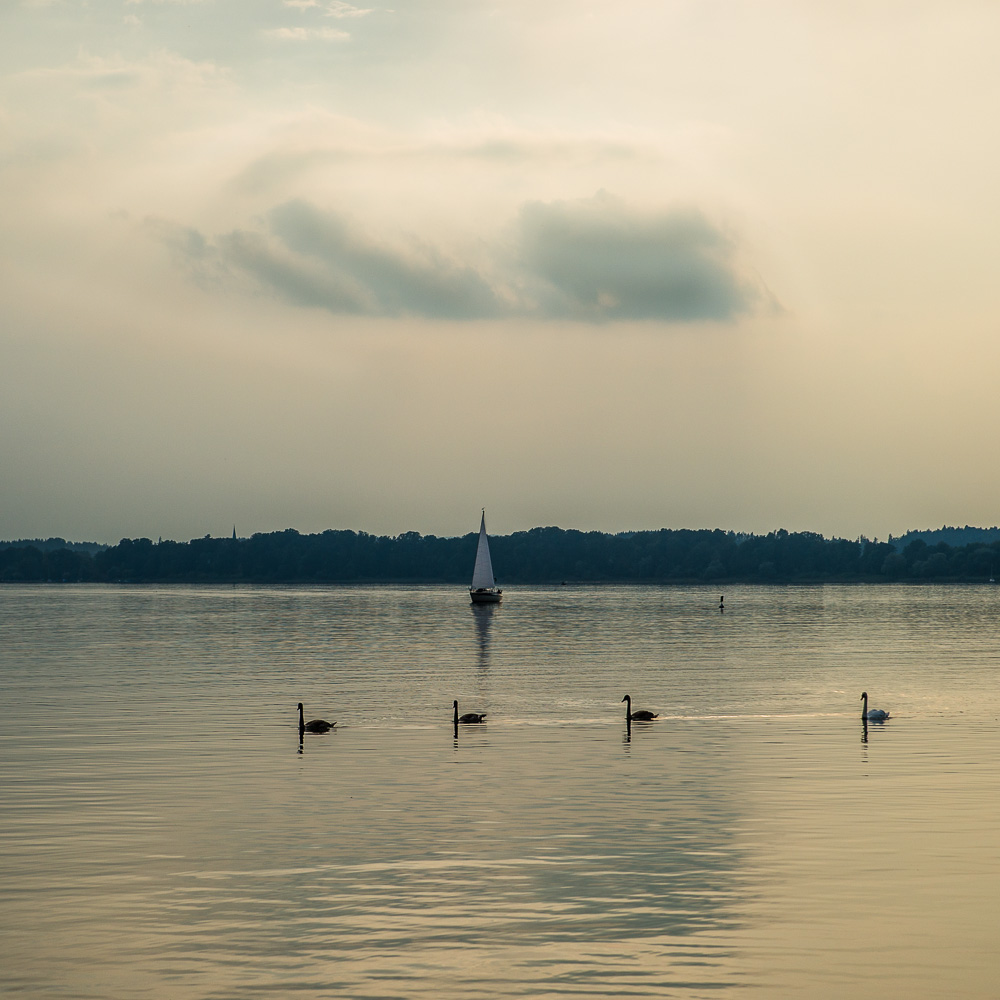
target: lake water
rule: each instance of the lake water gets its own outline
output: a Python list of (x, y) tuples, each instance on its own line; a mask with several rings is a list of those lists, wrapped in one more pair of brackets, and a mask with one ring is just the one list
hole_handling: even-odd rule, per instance
[[(27, 998), (341, 998), (676, 997), (845, 998), (867, 990), (892, 998), (992, 998), (1000, 994), (1000, 587), (738, 587), (720, 593), (706, 588), (567, 587), (510, 589), (500, 607), (473, 608), (460, 587), (300, 589), (4, 586), (0, 602), (0, 995)], [(298, 737), (296, 703), (339, 723), (334, 733)], [(488, 724), (452, 731), (450, 706), (456, 697), (463, 711), (488, 711)], [(624, 693), (662, 718), (625, 727)], [(859, 695), (893, 716), (885, 725), (861, 725)]]

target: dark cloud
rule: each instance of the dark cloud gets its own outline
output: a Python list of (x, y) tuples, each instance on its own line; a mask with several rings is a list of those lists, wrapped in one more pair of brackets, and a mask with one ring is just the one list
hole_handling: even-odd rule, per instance
[(404, 250), (381, 246), (365, 239), (338, 216), (322, 212), (301, 201), (294, 201), (274, 209), (269, 218), (270, 229), (289, 249), (301, 257), (321, 263), (329, 272), (364, 289), (372, 312), (385, 315), (409, 314), (442, 318), (467, 319), (495, 316), (502, 311), (491, 285), (473, 268), (456, 265), (431, 247), (416, 243)]
[(548, 314), (599, 320), (620, 319), (674, 321), (729, 320), (751, 309), (758, 297), (757, 291), (742, 281), (734, 265), (735, 244), (698, 212), (690, 211), (642, 215), (628, 209), (621, 201), (602, 192), (591, 199), (573, 202), (531, 203), (523, 207), (518, 224), (522, 265), (535, 289), (539, 308)]
[(179, 225), (159, 218), (150, 217), (144, 220), (144, 226), (177, 257), (189, 262), (203, 260), (210, 251), (209, 244), (203, 235), (196, 229)]
[(262, 230), (235, 230), (209, 241), (197, 230), (157, 219), (146, 219), (146, 228), (170, 250), (175, 260), (202, 286), (225, 284), (238, 286), (249, 280), (252, 288), (264, 289), (298, 306), (321, 308), (340, 314), (399, 316), (408, 315), (455, 319), (474, 319), (499, 316), (502, 312), (490, 284), (473, 269), (456, 265), (431, 248), (418, 244), (401, 250), (381, 246), (363, 236), (340, 217), (297, 200), (278, 207), (269, 214)]
[(220, 238), (219, 245), (223, 258), (231, 265), (245, 272), (295, 305), (323, 308), (335, 313), (364, 314), (381, 312), (377, 301), (364, 286), (343, 270), (292, 253), (259, 233), (237, 231)]
[(183, 226), (161, 218), (147, 216), (142, 223), (144, 230), (168, 249), (175, 264), (198, 286), (207, 289), (217, 289), (232, 279), (221, 259), (217, 247), (200, 232), (192, 227)]
[(531, 203), (523, 207), (512, 232), (512, 251), (487, 275), (451, 260), (432, 247), (415, 241), (395, 247), (374, 242), (342, 217), (296, 200), (271, 210), (259, 231), (236, 230), (209, 243), (197, 231), (158, 223), (159, 237), (204, 280), (208, 271), (242, 277), (298, 306), (323, 308), (335, 313), (467, 320), (516, 315), (589, 321), (636, 320), (679, 322), (731, 320), (759, 305), (759, 290), (742, 279), (735, 264), (736, 244), (697, 211), (641, 214), (601, 192), (593, 198), (574, 202)]

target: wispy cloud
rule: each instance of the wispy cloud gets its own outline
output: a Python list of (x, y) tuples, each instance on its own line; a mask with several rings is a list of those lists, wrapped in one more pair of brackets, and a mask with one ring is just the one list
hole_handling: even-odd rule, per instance
[(374, 8), (359, 8), (342, 0), (333, 0), (333, 2), (320, 2), (320, 0), (284, 0), (284, 6), (304, 10), (314, 9), (321, 10), (328, 16), (340, 18), (355, 18), (365, 16), (373, 12)]
[[(360, 8), (343, 0), (285, 0), (284, 7), (295, 9), (313, 18), (317, 14), (338, 20), (362, 18), (373, 12), (373, 8)], [(339, 42), (350, 38), (349, 33), (331, 27), (317, 26), (313, 24), (264, 29), (261, 33), (263, 37), (286, 41), (310, 41)]]
[(430, 135), (388, 134), (368, 122), (325, 114), (315, 115), (296, 124), (281, 144), (273, 144), (248, 160), (231, 182), (244, 190), (271, 191), (275, 198), (295, 185), (295, 179), (310, 174), (329, 174), (349, 164), (361, 169), (390, 167), (402, 177), (413, 179), (434, 171), (437, 176), (482, 167), (484, 172), (493, 171), (508, 185), (512, 170), (526, 176), (540, 171), (591, 172), (604, 178), (632, 171), (662, 172), (666, 154), (651, 143), (610, 135), (585, 136), (561, 135), (539, 136), (529, 132), (514, 132)]
[(336, 18), (358, 18), (363, 17), (373, 12), (374, 8), (359, 8), (342, 0), (333, 0), (323, 5), (325, 15)]
[(300, 27), (284, 27), (273, 29), (267, 29), (262, 32), (262, 36), (287, 41), (307, 41), (314, 40), (338, 42), (350, 39), (350, 34), (336, 29), (321, 27), (314, 28)]
[(228, 78), (229, 73), (210, 62), (195, 62), (166, 51), (159, 52), (145, 60), (130, 60), (118, 55), (98, 56), (81, 49), (74, 60), (67, 64), (50, 67), (40, 67), (7, 77), (10, 83), (28, 85), (38, 89), (67, 88), (58, 91), (61, 99), (74, 88), (83, 91), (109, 85), (113, 88), (121, 87), (126, 81), (151, 91), (166, 92), (187, 91), (219, 85)]

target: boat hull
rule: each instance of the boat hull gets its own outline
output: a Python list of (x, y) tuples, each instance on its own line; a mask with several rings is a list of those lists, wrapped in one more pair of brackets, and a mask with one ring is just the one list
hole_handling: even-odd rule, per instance
[(502, 590), (494, 588), (495, 589), (470, 589), (470, 594), (471, 602), (475, 604), (500, 603), (502, 596)]

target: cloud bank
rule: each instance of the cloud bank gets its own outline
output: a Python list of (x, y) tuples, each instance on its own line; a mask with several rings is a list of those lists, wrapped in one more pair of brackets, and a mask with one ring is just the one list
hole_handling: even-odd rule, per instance
[(591, 198), (575, 201), (534, 202), (523, 205), (507, 236), (486, 247), (485, 261), (476, 266), (457, 262), (436, 247), (415, 239), (392, 244), (377, 241), (339, 213), (323, 210), (304, 200), (291, 200), (271, 210), (255, 229), (238, 229), (211, 239), (192, 229), (158, 223), (152, 229), (204, 281), (209, 275), (237, 277), (259, 292), (270, 293), (298, 307), (321, 308), (337, 314), (467, 320), (516, 316), (598, 323), (619, 320), (641, 320), (665, 323), (726, 322), (753, 311), (762, 299), (759, 289), (740, 272), (736, 241), (695, 210), (639, 211), (603, 191)]

